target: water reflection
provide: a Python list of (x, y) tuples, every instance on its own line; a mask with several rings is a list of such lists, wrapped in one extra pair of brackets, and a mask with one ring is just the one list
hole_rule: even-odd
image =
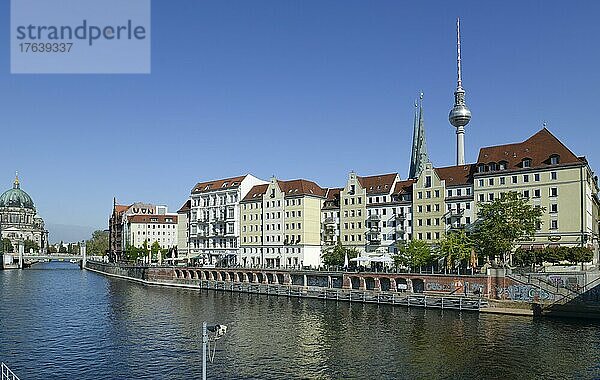
[(348, 378), (600, 378), (600, 334), (597, 323), (565, 320), (534, 320), (522, 317), (486, 315), (385, 306), (340, 303), (232, 293), (149, 287), (80, 270), (66, 263), (41, 264), (38, 270), (0, 272), (0, 359), (11, 364), (24, 379), (180, 379), (199, 378), (201, 374), (200, 328), (203, 320), (228, 324), (228, 334), (218, 342), (215, 361), (208, 366), (212, 378), (235, 379), (272, 378), (310, 378), (325, 379)]

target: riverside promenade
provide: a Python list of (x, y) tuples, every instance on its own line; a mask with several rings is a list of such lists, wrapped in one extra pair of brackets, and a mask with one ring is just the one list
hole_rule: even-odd
[(586, 303), (582, 297), (591, 291), (596, 296), (595, 281), (593, 290), (577, 292), (566, 288), (557, 287), (540, 279), (533, 280), (523, 276), (506, 274), (503, 270), (492, 271), (485, 275), (458, 275), (403, 273), (338, 272), (268, 269), (137, 266), (87, 261), (86, 269), (110, 276), (122, 278), (150, 285), (251, 293), (293, 297), (315, 298), (329, 300), (398, 305), (402, 306), (449, 309), (530, 316), (535, 315), (566, 316), (596, 318), (600, 315), (597, 300), (588, 298)]

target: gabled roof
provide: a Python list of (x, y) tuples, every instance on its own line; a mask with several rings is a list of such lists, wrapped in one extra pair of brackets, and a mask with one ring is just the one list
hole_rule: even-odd
[[(177, 215), (132, 215), (127, 218), (127, 220), (132, 223), (150, 223), (148, 224), (157, 223), (163, 223), (161, 224), (169, 223), (176, 224), (178, 219)], [(171, 221), (167, 221), (167, 217), (171, 219)]]
[(406, 180), (397, 182), (394, 188), (393, 194), (398, 195), (410, 193), (412, 193), (412, 189), (413, 185), (416, 181), (415, 179), (410, 179)]
[(186, 213), (190, 210), (191, 206), (191, 201), (189, 198), (181, 207), (178, 211), (177, 213)]
[(446, 187), (473, 184), (473, 175), (475, 171), (476, 165), (474, 164), (465, 164), (467, 165), (449, 166), (450, 167), (434, 168), (437, 174), (441, 180), (445, 180)]
[(522, 163), (523, 159), (527, 158), (531, 159), (531, 168), (538, 168), (547, 166), (550, 164), (549, 160), (552, 155), (559, 155), (561, 165), (582, 163), (581, 157), (580, 159), (545, 127), (523, 142), (481, 148), (477, 162), (478, 165), (482, 164), (497, 163), (507, 161), (507, 170), (515, 170), (522, 169)]
[(224, 179), (220, 179), (211, 181), (197, 183), (195, 187), (193, 188), (192, 193), (203, 193), (217, 190), (238, 188), (241, 184), (241, 182), (245, 179), (247, 175), (242, 176), (234, 177)]
[(303, 179), (297, 179), (295, 180), (290, 180), (286, 181), (280, 180), (276, 180), (279, 186), (285, 197), (298, 196), (304, 195), (309, 196), (326, 197), (326, 189), (321, 188), (319, 185), (312, 181)]
[(389, 193), (398, 174), (396, 173), (389, 173), (391, 174), (386, 174), (370, 176), (365, 177), (357, 176), (358, 180), (361, 185), (366, 191), (368, 195), (372, 194), (376, 194)]
[(256, 201), (261, 200), (263, 195), (264, 195), (269, 185), (270, 184), (259, 184), (261, 185), (257, 185), (253, 186), (243, 199), (242, 198), (241, 202)]

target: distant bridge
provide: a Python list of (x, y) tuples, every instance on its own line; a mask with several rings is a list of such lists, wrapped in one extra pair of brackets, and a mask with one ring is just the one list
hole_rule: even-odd
[(19, 245), (18, 254), (18, 263), (16, 266), (13, 264), (9, 264), (10, 266), (5, 265), (4, 258), (0, 257), (0, 265), (4, 265), (4, 268), (15, 268), (23, 269), (25, 261), (67, 261), (76, 260), (79, 262), (81, 270), (85, 268), (87, 260), (86, 249), (85, 245), (80, 247), (80, 255), (56, 254), (25, 254), (23, 245)]

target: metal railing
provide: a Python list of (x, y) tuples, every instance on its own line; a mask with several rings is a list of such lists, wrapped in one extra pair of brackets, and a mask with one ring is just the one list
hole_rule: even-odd
[(1, 380), (20, 380), (19, 377), (14, 374), (11, 369), (2, 362), (0, 367), (1, 371)]

